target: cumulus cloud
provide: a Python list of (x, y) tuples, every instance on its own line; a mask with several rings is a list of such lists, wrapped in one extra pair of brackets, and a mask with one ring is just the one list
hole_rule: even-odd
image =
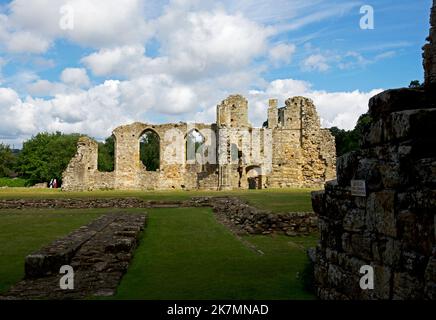
[(269, 56), (274, 65), (279, 66), (277, 65), (284, 64), (288, 64), (291, 62), (293, 54), (294, 54), (296, 50), (296, 46), (294, 44), (290, 44), (280, 43), (272, 48), (269, 53)]
[(61, 76), (61, 81), (67, 85), (78, 88), (81, 87), (88, 87), (90, 83), (90, 81), (87, 74), (86, 69), (80, 68), (67, 68), (62, 71)]
[[(149, 29), (143, 16), (144, 10), (144, 0), (125, 0), (121, 2), (117, 0), (97, 0), (93, 1), (83, 0), (35, 0), (31, 1), (23, 0), (13, 0), (9, 6), (11, 12), (9, 24), (11, 28), (30, 30), (41, 37), (52, 40), (59, 37), (65, 37), (81, 45), (96, 47), (131, 44), (144, 41), (149, 35)], [(73, 30), (61, 28), (60, 23), (66, 14), (72, 14), (74, 25)], [(72, 10), (62, 10), (67, 8)]]
[[(74, 61), (58, 75), (59, 79), (41, 79), (36, 71), (18, 72), (0, 87), (0, 140), (24, 139), (40, 131), (80, 132), (99, 138), (107, 137), (115, 126), (134, 121), (155, 122), (184, 121), (215, 122), (216, 105), (230, 94), (240, 93), (248, 97), (250, 108), (250, 120), (258, 127), (266, 120), (268, 98), (278, 98), (282, 103), (289, 97), (300, 95), (312, 98), (316, 103), (324, 125), (351, 129), (360, 114), (366, 112), (368, 98), (379, 91), (327, 92), (313, 89), (310, 83), (293, 79), (266, 81), (267, 68), (288, 65), (296, 59), (296, 46), (288, 41), (277, 42), (280, 26), (263, 22), (272, 21), (283, 23), (285, 17), (291, 16), (296, 19), (291, 27), (284, 24), (286, 30), (298, 28), (313, 20), (297, 20), (298, 12), (324, 0), (311, 2), (279, 0), (281, 10), (260, 1), (225, 1), (172, 0), (158, 8), (142, 0), (98, 0), (94, 1), (82, 0), (13, 0), (9, 6), (8, 15), (0, 14), (0, 45), (10, 52), (40, 54), (57, 45), (56, 39), (62, 38), (91, 50), (78, 61)], [(306, 52), (300, 66), (303, 71), (325, 72), (342, 62), (344, 68), (362, 62), (357, 52), (340, 61), (337, 54), (302, 47)], [(74, 10), (74, 30), (62, 30), (58, 24), (62, 14), (60, 10), (66, 3)], [(90, 80), (91, 75), (107, 79), (97, 84), (97, 79)], [(150, 49), (150, 39), (156, 42), (156, 48)], [(388, 53), (378, 59), (389, 57)], [(325, 20), (326, 16), (315, 17)]]
[(315, 71), (324, 72), (330, 69), (330, 65), (328, 63), (328, 59), (324, 56), (321, 54), (314, 54), (309, 56), (303, 61), (302, 66), (302, 70), (307, 71)]

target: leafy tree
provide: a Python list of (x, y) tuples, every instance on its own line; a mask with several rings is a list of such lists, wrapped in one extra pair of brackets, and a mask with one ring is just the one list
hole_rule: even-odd
[(360, 116), (354, 129), (350, 131), (348, 131), (334, 127), (330, 128), (330, 131), (336, 140), (336, 151), (338, 157), (346, 153), (359, 149), (359, 142), (362, 137), (364, 132), (371, 123), (371, 118), (368, 114), (364, 114)]
[(409, 88), (421, 88), (422, 86), (422, 85), (419, 80), (415, 80), (411, 81), (411, 82), (409, 86)]
[(147, 171), (157, 171), (160, 166), (160, 140), (158, 135), (153, 131), (146, 131), (142, 137), (140, 141), (140, 159), (147, 169)]
[(114, 166), (115, 144), (115, 140), (113, 136), (111, 136), (104, 141), (106, 142), (100, 143), (98, 145), (98, 170), (102, 172), (110, 172), (114, 171)]
[(16, 162), (16, 157), (13, 152), (8, 145), (5, 145), (0, 143), (0, 177), (12, 177), (14, 174), (14, 169)]
[(55, 178), (61, 183), (63, 170), (65, 170), (69, 162), (74, 155), (76, 151), (77, 142), (80, 136), (79, 134), (64, 134), (57, 132), (55, 133), (40, 133), (30, 139), (23, 144), (22, 152), (19, 154), (16, 169), (21, 176), (27, 179), (30, 185), (43, 182), (47, 182)]

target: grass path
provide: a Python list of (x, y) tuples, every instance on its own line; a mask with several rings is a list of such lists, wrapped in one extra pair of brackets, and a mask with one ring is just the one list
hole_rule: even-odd
[(177, 209), (158, 209), (150, 210), (149, 223), (129, 270), (118, 289), (116, 299), (313, 299), (312, 295), (304, 290), (301, 275), (307, 261), (304, 248), (314, 244), (316, 240), (310, 237), (300, 238), (253, 236), (245, 238), (265, 253), (261, 256), (248, 248), (223, 226), (217, 222), (209, 208), (196, 209), (186, 208)]

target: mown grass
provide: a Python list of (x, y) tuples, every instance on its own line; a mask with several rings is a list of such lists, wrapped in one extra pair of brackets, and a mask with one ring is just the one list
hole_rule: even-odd
[(25, 210), (21, 211), (15, 210), (0, 210), (0, 292), (4, 291), (24, 276), (24, 260), (25, 256), (58, 238), (89, 222), (105, 212), (101, 210)]
[(310, 193), (314, 189), (275, 189), (253, 190), (215, 191), (184, 191), (180, 190), (170, 191), (104, 191), (82, 192), (63, 192), (58, 189), (42, 189), (15, 188), (11, 189), (0, 189), (0, 199), (20, 199), (33, 198), (40, 199), (63, 198), (99, 198), (122, 197), (135, 197), (147, 200), (187, 200), (192, 197), (205, 196), (237, 196), (260, 208), (270, 210), (274, 212), (292, 211), (297, 212), (305, 212), (312, 211), (311, 204)]
[(314, 299), (313, 295), (305, 290), (302, 274), (308, 260), (305, 250), (316, 243), (316, 237), (289, 238), (284, 236), (256, 236), (244, 237), (244, 240), (254, 244), (263, 254), (257, 253), (233, 235), (222, 225), (217, 223), (210, 208), (193, 209), (189, 208), (180, 208), (176, 209), (155, 209), (150, 211), (149, 223), (140, 246), (137, 250), (131, 266), (122, 281), (115, 299), (289, 299)]
[(3, 187), (24, 188), (26, 185), (27, 180), (19, 178), (0, 178), (0, 187)]
[[(149, 222), (128, 272), (123, 279), (115, 299), (313, 299), (313, 295), (305, 290), (302, 274), (307, 261), (305, 249), (315, 244), (316, 237), (289, 238), (282, 236), (251, 236), (243, 238), (265, 253), (261, 256), (247, 246), (216, 221), (210, 208), (177, 208), (173, 209), (149, 209)], [(0, 292), (4, 291), (10, 286), (22, 278), (25, 256), (56, 239), (85, 224), (102, 214), (107, 213), (107, 209), (69, 210), (0, 210)], [(143, 212), (143, 209), (130, 209), (130, 213)]]

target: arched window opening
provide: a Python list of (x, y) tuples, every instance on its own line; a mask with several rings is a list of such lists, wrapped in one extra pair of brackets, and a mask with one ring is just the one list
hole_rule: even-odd
[(198, 153), (203, 154), (202, 149), (204, 145), (205, 141), (205, 138), (198, 130), (194, 129), (187, 134), (186, 139), (186, 161), (191, 163), (195, 163), (197, 158), (196, 159), (196, 154)]
[(114, 171), (115, 163), (115, 138), (113, 135), (109, 137), (103, 142), (99, 142), (98, 145), (98, 170), (101, 172), (112, 172)]
[(141, 135), (140, 140), (140, 160), (145, 167), (147, 171), (158, 171), (160, 167), (160, 139), (158, 134), (152, 130), (148, 129)]

